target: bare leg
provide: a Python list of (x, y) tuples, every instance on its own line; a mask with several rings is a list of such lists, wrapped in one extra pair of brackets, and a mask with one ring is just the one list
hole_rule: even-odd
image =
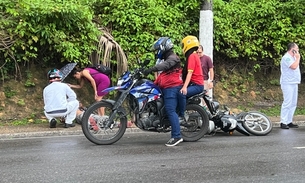
[[(105, 109), (106, 108), (103, 107), (99, 108), (98, 112), (100, 116), (104, 116), (105, 114)], [(104, 96), (99, 96), (96, 101), (101, 101), (103, 97)]]

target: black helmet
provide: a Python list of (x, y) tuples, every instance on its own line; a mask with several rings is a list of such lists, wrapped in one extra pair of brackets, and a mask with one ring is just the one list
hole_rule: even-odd
[(155, 41), (152, 47), (152, 51), (156, 51), (156, 57), (160, 59), (162, 59), (162, 57), (164, 53), (165, 52), (173, 48), (174, 45), (173, 44), (170, 38), (168, 37), (161, 37), (156, 41)]
[(48, 72), (47, 76), (49, 80), (51, 80), (57, 78), (62, 79), (63, 76), (61, 71), (55, 68), (53, 69), (52, 69)]

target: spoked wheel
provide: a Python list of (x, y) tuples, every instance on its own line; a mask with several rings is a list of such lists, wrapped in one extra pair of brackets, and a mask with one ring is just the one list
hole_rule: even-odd
[[(116, 113), (114, 119), (111, 121), (109, 121), (109, 116), (111, 115), (113, 106), (110, 102), (101, 101), (91, 105), (85, 112), (82, 119), (82, 130), (86, 138), (93, 143), (99, 145), (107, 145), (112, 144), (118, 141), (124, 134), (126, 130), (127, 124), (127, 118), (123, 116), (120, 116), (120, 112)], [(104, 116), (99, 115), (99, 110), (101, 110), (101, 108), (104, 108), (105, 114)]]
[(272, 123), (266, 115), (262, 113), (255, 111), (250, 111), (252, 112), (248, 112), (244, 113), (243, 118), (244, 119), (242, 123), (243, 127), (250, 133), (253, 135), (259, 136), (263, 136), (269, 134), (271, 131), (273, 126)]
[(201, 106), (194, 104), (188, 104), (186, 107), (185, 115), (186, 123), (187, 124), (181, 125), (181, 133), (184, 141), (192, 142), (200, 139), (207, 133), (209, 125), (209, 120), (207, 112)]

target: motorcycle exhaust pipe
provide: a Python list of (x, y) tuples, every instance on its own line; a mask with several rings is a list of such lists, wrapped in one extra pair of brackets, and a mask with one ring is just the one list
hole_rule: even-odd
[(208, 132), (208, 134), (214, 132), (215, 130), (215, 126), (214, 122), (210, 120), (209, 122), (209, 126), (207, 134)]

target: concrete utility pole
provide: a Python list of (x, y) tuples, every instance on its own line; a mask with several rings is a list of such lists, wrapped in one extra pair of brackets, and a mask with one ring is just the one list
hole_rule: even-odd
[[(211, 57), (211, 58), (213, 62), (213, 10), (212, 12), (213, 1), (211, 0), (202, 0), (201, 3), (200, 17), (199, 24), (199, 40), (201, 45), (203, 45), (204, 51), (205, 54)], [(212, 93), (213, 93), (211, 90), (210, 96), (212, 97)]]

